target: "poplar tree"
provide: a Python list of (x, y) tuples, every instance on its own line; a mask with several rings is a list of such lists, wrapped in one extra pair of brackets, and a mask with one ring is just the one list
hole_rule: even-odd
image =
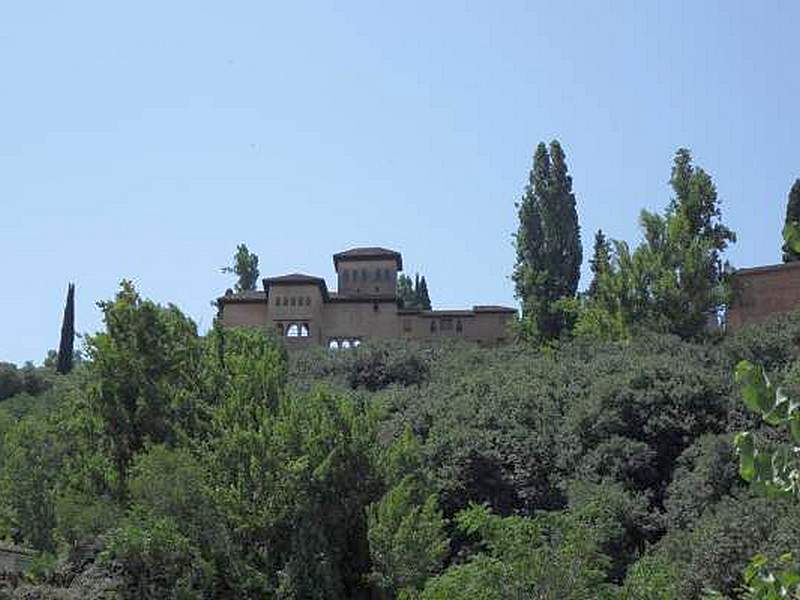
[(74, 294), (75, 288), (74, 284), (69, 283), (68, 288), (62, 324), (60, 341), (56, 369), (58, 373), (65, 374), (69, 373), (72, 369), (73, 365), (74, 339)]
[(517, 259), (512, 276), (517, 297), (522, 303), (523, 330), (528, 335), (547, 339), (558, 338), (565, 325), (564, 316), (557, 304), (560, 300), (574, 298), (577, 290), (582, 259), (582, 250), (575, 197), (572, 191), (572, 179), (568, 173), (564, 151), (555, 139), (548, 148), (543, 142), (537, 146), (528, 182), (521, 200), (518, 204), (519, 227), (515, 237)]
[[(794, 224), (800, 223), (800, 179), (796, 179), (789, 193), (786, 212), (784, 231)], [(785, 242), (783, 246), (783, 262), (791, 262), (800, 260), (800, 253), (796, 252), (788, 242)]]
[(598, 291), (599, 279), (605, 274), (609, 272), (611, 264), (611, 243), (600, 228), (595, 235), (593, 253), (593, 257), (590, 261), (590, 265), (593, 278), (588, 290), (589, 297), (594, 297)]

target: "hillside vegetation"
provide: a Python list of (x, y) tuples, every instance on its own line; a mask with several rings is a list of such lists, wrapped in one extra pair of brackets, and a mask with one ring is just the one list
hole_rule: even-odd
[(102, 304), (107, 330), (86, 339), (87, 358), (67, 376), (54, 376), (34, 394), (22, 390), (0, 403), (0, 537), (36, 548), (41, 554), (23, 581), (4, 583), (7, 597), (240, 598), (414, 598), (693, 599), (711, 592), (737, 598), (747, 562), (758, 552), (771, 559), (800, 550), (800, 511), (794, 501), (756, 496), (739, 477), (732, 434), (746, 428), (768, 443), (780, 441), (742, 403), (731, 373), (741, 358), (760, 364), (791, 393), (800, 397), (800, 315), (790, 315), (700, 345), (662, 334), (643, 334), (622, 342), (562, 341), (539, 348), (523, 343), (490, 349), (467, 345), (367, 344), (349, 351), (332, 352), (319, 348), (287, 355), (279, 341), (256, 331), (214, 329), (204, 338), (178, 309), (141, 299), (128, 283), (114, 300)]

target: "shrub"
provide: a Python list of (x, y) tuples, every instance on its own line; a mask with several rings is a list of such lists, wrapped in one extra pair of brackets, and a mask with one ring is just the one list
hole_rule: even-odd
[(426, 579), (438, 571), (448, 551), (448, 541), (444, 532), (445, 521), (438, 507), (437, 497), (433, 495), (423, 498), (414, 477), (408, 476), (396, 486), (387, 492), (380, 501), (367, 508), (368, 527), (368, 537), (373, 568), (373, 579), (379, 587), (395, 595), (400, 591), (421, 590)]
[(101, 561), (107, 563), (113, 560), (120, 565), (126, 581), (128, 596), (135, 598), (201, 598), (203, 591), (209, 588), (213, 573), (211, 566), (201, 559), (198, 551), (180, 531), (172, 520), (164, 518), (153, 518), (143, 514), (134, 514), (126, 524), (110, 532), (107, 538), (107, 547), (101, 555)]

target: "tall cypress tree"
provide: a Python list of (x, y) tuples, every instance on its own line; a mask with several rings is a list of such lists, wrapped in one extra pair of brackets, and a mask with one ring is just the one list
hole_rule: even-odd
[(595, 235), (593, 253), (593, 257), (590, 262), (591, 270), (593, 274), (593, 278), (588, 290), (588, 295), (594, 297), (597, 293), (599, 280), (601, 276), (609, 271), (611, 258), (611, 246), (602, 229), (598, 229)]
[(70, 372), (73, 366), (74, 338), (74, 294), (75, 288), (74, 284), (70, 283), (68, 289), (62, 324), (56, 371), (62, 374)]
[(419, 299), (418, 307), (424, 310), (431, 310), (431, 306), (432, 307), (427, 284), (425, 276), (422, 276), (420, 280), (418, 297)]
[[(785, 224), (784, 230), (788, 226), (794, 223), (800, 223), (800, 179), (796, 179), (789, 193), (786, 211)], [(783, 248), (783, 262), (791, 262), (800, 260), (800, 256), (788, 243), (784, 243)]]
[(517, 258), (512, 277), (516, 293), (522, 304), (523, 320), (531, 334), (548, 339), (558, 337), (564, 326), (563, 316), (555, 304), (559, 299), (575, 297), (579, 280), (582, 250), (575, 197), (572, 191), (572, 179), (569, 175), (564, 153), (558, 141), (553, 140), (548, 149), (543, 142), (537, 146), (528, 182), (521, 200), (518, 204), (519, 226), (515, 239)]

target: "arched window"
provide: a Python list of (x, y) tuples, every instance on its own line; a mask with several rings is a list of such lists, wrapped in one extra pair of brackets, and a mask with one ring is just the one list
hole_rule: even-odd
[(309, 335), (309, 327), (307, 323), (304, 323), (300, 325), (300, 337), (308, 337)]
[(430, 324), (430, 331), (432, 334), (436, 333), (437, 329), (436, 325), (436, 321), (432, 320)]
[(361, 341), (357, 339), (356, 339), (352, 341), (352, 346), (355, 348), (359, 347), (361, 345)]
[(286, 330), (286, 337), (300, 337), (300, 328), (297, 323), (290, 324)]
[(350, 340), (345, 340), (347, 339), (343, 340), (342, 341), (340, 347), (344, 349), (349, 348), (351, 347), (351, 343)]
[(337, 340), (332, 338), (329, 342), (328, 348), (334, 350), (338, 350), (339, 348), (339, 344)]
[(463, 333), (463, 325), (460, 319), (456, 321), (456, 332), (460, 334)]

